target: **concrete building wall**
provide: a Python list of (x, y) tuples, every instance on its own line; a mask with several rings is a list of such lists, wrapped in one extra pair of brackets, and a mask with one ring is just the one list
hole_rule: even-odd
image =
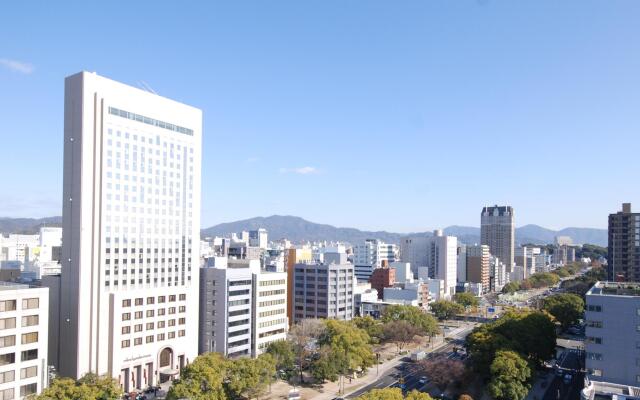
[(640, 296), (638, 296), (640, 289), (637, 284), (621, 283), (622, 289), (618, 289), (619, 284), (599, 282), (586, 294), (586, 307), (585, 318), (586, 324), (585, 335), (586, 368), (590, 379), (633, 386), (638, 386), (640, 371), (639, 355), (637, 350), (640, 346), (638, 317), (640, 313)]
[(331, 318), (345, 320), (351, 320), (354, 315), (353, 292), (355, 276), (353, 264), (333, 264), (329, 265), (323, 264), (301, 264), (294, 265), (294, 322), (307, 318)]
[(4, 378), (0, 382), (0, 398), (9, 399), (22, 399), (33, 394), (38, 394), (48, 386), (48, 318), (49, 314), (48, 293), (48, 288), (30, 288), (26, 285), (0, 283), (0, 377)]
[(271, 272), (262, 271), (253, 274), (253, 301), (252, 322), (252, 356), (255, 357), (265, 352), (270, 343), (286, 339), (289, 323), (287, 317), (287, 274), (284, 272)]

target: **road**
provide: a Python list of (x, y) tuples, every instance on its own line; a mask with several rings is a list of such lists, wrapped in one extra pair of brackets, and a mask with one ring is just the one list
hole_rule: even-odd
[[(395, 367), (389, 369), (374, 382), (359, 389), (346, 396), (347, 399), (353, 399), (371, 390), (384, 388), (398, 385), (401, 378), (405, 384), (403, 390), (408, 391), (415, 390), (423, 390), (429, 384), (419, 382), (423, 373), (414, 368), (415, 364), (406, 357), (401, 360)], [(450, 340), (427, 355), (428, 358), (432, 358), (438, 355), (444, 355), (450, 358), (455, 358), (459, 355), (454, 351), (454, 347), (462, 348), (466, 337), (475, 326), (470, 325), (453, 331), (448, 337)]]
[(584, 375), (580, 370), (581, 358), (581, 350), (573, 349), (568, 349), (563, 354), (563, 358), (558, 361), (559, 368), (555, 371), (562, 371), (563, 376), (569, 374), (572, 376), (570, 383), (565, 383), (564, 378), (556, 375), (544, 395), (543, 400), (580, 400), (580, 391), (583, 387)]

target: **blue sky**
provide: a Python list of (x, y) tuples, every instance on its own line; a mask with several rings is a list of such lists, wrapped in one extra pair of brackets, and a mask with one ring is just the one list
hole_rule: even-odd
[(0, 216), (41, 216), (60, 215), (62, 172), (63, 77), (85, 69), (138, 87), (142, 81), (162, 95), (196, 106), (204, 110), (202, 226), (261, 215), (287, 214), (341, 226), (398, 231), (416, 231), (451, 225), (477, 225), (483, 204), (513, 204), (518, 225), (534, 223), (553, 228), (569, 226), (606, 227), (607, 213), (617, 211), (624, 200), (640, 204), (639, 165), (640, 129), (640, 1), (539, 0), (275, 1), (209, 2), (69, 2), (61, 9), (57, 2), (8, 2), (0, 13), (0, 168), (1, 174)]

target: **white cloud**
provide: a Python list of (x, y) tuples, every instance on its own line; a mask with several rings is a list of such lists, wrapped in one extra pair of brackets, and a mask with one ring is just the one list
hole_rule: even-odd
[(34, 66), (31, 64), (18, 61), (4, 58), (0, 58), (0, 65), (12, 71), (24, 74), (31, 74), (34, 70)]
[(303, 175), (314, 174), (318, 173), (320, 171), (317, 168), (309, 166), (303, 166), (305, 167), (291, 168), (280, 168), (280, 173), (292, 173), (299, 174)]

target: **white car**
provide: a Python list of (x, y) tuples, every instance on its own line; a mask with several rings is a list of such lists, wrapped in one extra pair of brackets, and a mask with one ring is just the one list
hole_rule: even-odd
[(428, 380), (426, 376), (422, 376), (419, 380), (419, 383), (424, 385), (425, 384), (429, 381)]

